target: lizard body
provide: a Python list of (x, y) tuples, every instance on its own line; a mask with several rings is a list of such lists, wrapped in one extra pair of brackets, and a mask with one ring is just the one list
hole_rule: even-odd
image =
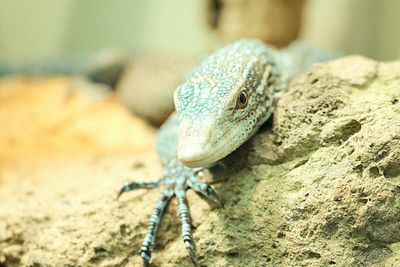
[(137, 182), (127, 182), (121, 189), (118, 195), (131, 190), (141, 188), (153, 188), (163, 184), (165, 188), (151, 215), (147, 233), (142, 244), (141, 253), (144, 266), (148, 266), (157, 230), (164, 210), (173, 196), (177, 198), (179, 215), (182, 225), (182, 236), (185, 246), (194, 265), (198, 267), (194, 243), (192, 236), (185, 191), (190, 188), (206, 196), (222, 206), (222, 202), (214, 190), (208, 185), (198, 180), (199, 171), (217, 162), (235, 150), (257, 132), (259, 128), (271, 115), (278, 98), (288, 87), (289, 82), (299, 69), (293, 62), (289, 53), (279, 51), (269, 47), (260, 41), (244, 39), (230, 44), (214, 52), (200, 63), (188, 77), (187, 81), (177, 88), (174, 95), (174, 99), (176, 110), (161, 127), (157, 135), (157, 151), (164, 168), (163, 175), (160, 179), (149, 183)]

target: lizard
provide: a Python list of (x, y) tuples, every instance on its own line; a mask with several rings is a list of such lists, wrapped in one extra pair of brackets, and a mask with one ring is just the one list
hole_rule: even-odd
[[(156, 234), (164, 212), (171, 198), (176, 196), (178, 204), (178, 211), (181, 224), (181, 233), (184, 245), (194, 266), (200, 266), (197, 260), (190, 222), (189, 210), (185, 191), (190, 188), (215, 202), (223, 208), (223, 201), (213, 188), (209, 185), (200, 181), (199, 177), (203, 171), (214, 165), (239, 147), (257, 132), (260, 127), (270, 117), (279, 98), (288, 88), (291, 78), (305, 67), (300, 64), (298, 49), (289, 48), (285, 50), (278, 50), (271, 47), (258, 40), (248, 39), (242, 39), (227, 45), (217, 50), (204, 59), (188, 76), (187, 80), (176, 89), (174, 93), (175, 111), (160, 128), (157, 134), (157, 152), (164, 169), (162, 177), (151, 182), (128, 181), (123, 185), (118, 194), (118, 199), (123, 193), (137, 189), (152, 189), (162, 185), (165, 188), (155, 206), (150, 218), (147, 231), (141, 247), (141, 255), (143, 262), (143, 266), (149, 266)], [(331, 58), (317, 57), (312, 61), (321, 61)]]

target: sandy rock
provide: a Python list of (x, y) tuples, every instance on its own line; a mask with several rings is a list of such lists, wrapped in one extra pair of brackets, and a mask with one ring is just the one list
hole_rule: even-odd
[[(259, 133), (225, 160), (227, 168), (218, 167), (213, 170), (215, 180), (226, 180), (213, 185), (225, 201), (225, 209), (220, 209), (189, 190), (188, 195), (198, 256), (202, 266), (396, 266), (400, 260), (400, 80), (398, 73), (400, 63), (379, 63), (360, 57), (352, 57), (317, 65), (297, 78), (279, 103), (274, 116)], [(131, 192), (115, 202), (115, 193), (126, 176), (148, 181), (162, 173), (154, 151), (138, 155), (104, 152), (94, 158), (87, 154), (64, 159), (48, 159), (31, 169), (4, 167), (1, 173), (0, 193), (2, 200), (0, 207), (0, 265), (13, 266), (140, 266), (140, 246), (152, 208), (161, 190)], [(173, 200), (164, 218), (153, 255), (152, 266), (191, 266), (181, 239), (176, 201)]]
[(195, 62), (180, 55), (173, 55), (158, 53), (149, 53), (134, 56), (125, 70), (117, 85), (117, 94), (120, 100), (134, 113), (156, 125), (161, 125), (174, 110), (173, 93), (178, 86), (182, 83), (186, 76), (187, 72)]
[[(11, 78), (0, 81), (0, 125), (2, 125), (0, 133), (0, 155), (0, 166), (4, 164), (22, 164), (35, 162), (43, 158), (69, 155), (102, 153), (108, 151), (118, 152), (127, 151), (139, 153), (147, 150), (154, 142), (148, 131), (152, 132), (145, 122), (132, 116), (111, 94), (104, 94), (105, 90), (97, 90), (93, 85), (89, 86), (84, 83), (60, 77), (51, 79)], [(85, 86), (85, 88), (80, 88), (76, 86)]]
[[(399, 81), (394, 74), (400, 63), (390, 63), (392, 72), (387, 68), (386, 63), (378, 63), (362, 57), (349, 57), (318, 65), (296, 79), (287, 94), (280, 101), (274, 116), (272, 129), (256, 136), (247, 144), (248, 161), (249, 171), (247, 176), (234, 175), (224, 188), (236, 188), (241, 191), (233, 195), (241, 198), (231, 213), (236, 214), (237, 205), (254, 207), (244, 216), (231, 221), (230, 225), (243, 225), (242, 231), (247, 235), (246, 245), (253, 249), (251, 253), (255, 267), (268, 263), (275, 266), (396, 266), (400, 259), (398, 248), (400, 225), (400, 123), (398, 99), (400, 98)], [(250, 256), (244, 245), (237, 247), (238, 255), (232, 256), (232, 265), (243, 266)], [(224, 230), (240, 240), (239, 231)], [(251, 190), (242, 189), (244, 181), (253, 185)], [(258, 234), (266, 237), (258, 239)], [(240, 152), (234, 157), (240, 157)], [(252, 236), (255, 241), (250, 242)]]

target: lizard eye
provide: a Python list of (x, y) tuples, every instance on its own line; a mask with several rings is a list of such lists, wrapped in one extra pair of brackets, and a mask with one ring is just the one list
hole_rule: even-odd
[(248, 95), (246, 91), (241, 91), (238, 96), (237, 99), (236, 108), (242, 109), (246, 107), (248, 103)]

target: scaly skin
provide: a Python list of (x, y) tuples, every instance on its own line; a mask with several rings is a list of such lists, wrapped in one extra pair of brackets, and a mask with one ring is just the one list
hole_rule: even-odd
[(209, 56), (195, 68), (189, 76), (186, 82), (177, 89), (174, 95), (176, 110), (160, 129), (157, 138), (157, 151), (164, 168), (163, 177), (151, 183), (133, 182), (125, 184), (120, 191), (120, 195), (125, 192), (139, 188), (153, 188), (160, 185), (164, 185), (166, 189), (162, 194), (151, 216), (148, 231), (143, 242), (141, 252), (144, 266), (148, 266), (155, 237), (163, 212), (170, 199), (175, 195), (178, 201), (178, 211), (182, 226), (182, 236), (185, 246), (194, 265), (199, 266), (195, 253), (194, 241), (192, 237), (187, 203), (185, 195), (185, 191), (190, 188), (210, 198), (222, 206), (221, 200), (210, 186), (198, 180), (198, 174), (205, 168), (216, 163), (236, 149), (252, 136), (271, 115), (276, 102), (288, 86), (289, 80), (295, 73), (295, 67), (287, 53), (277, 51), (256, 40), (239, 40), (220, 49)]
[[(270, 116), (279, 93), (287, 87), (289, 77), (283, 77), (285, 61), (281, 54), (258, 41), (242, 40), (231, 44), (217, 51), (203, 61), (190, 75), (187, 81), (176, 90), (174, 95), (175, 105), (179, 117), (178, 152), (178, 158), (185, 165), (191, 168), (209, 166), (234, 151), (255, 133), (258, 129)], [(247, 105), (239, 108), (238, 97), (241, 92), (247, 94)]]

